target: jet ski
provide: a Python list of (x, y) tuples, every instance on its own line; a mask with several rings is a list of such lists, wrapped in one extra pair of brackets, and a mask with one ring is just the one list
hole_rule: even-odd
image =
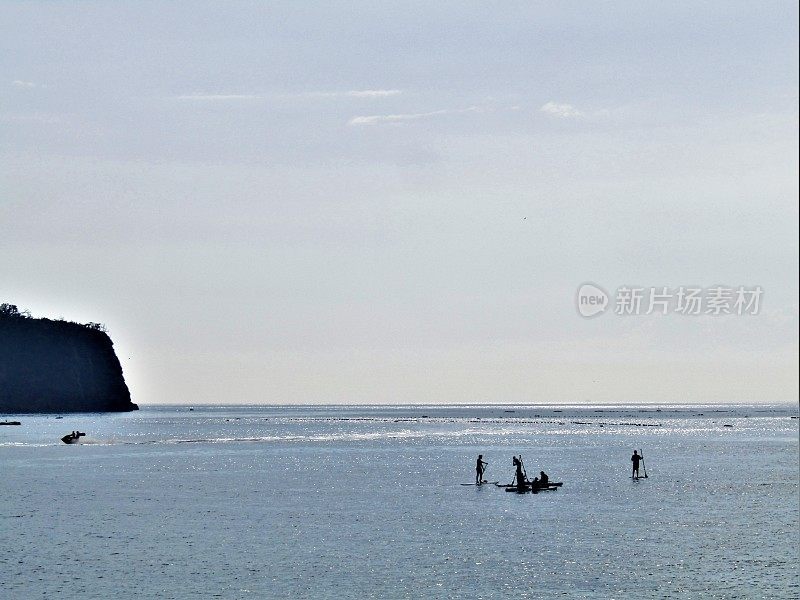
[(86, 435), (85, 432), (75, 431), (62, 437), (60, 440), (66, 444), (71, 444), (78, 443), (80, 438)]

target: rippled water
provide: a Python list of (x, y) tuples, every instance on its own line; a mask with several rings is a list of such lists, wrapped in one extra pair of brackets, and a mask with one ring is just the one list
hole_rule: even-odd
[[(21, 416), (22, 426), (0, 427), (0, 542), (1, 597), (38, 598), (78, 594), (84, 598), (112, 598), (132, 593), (141, 598), (492, 598), (500, 596), (590, 598), (798, 598), (800, 583), (797, 564), (800, 541), (797, 406), (756, 406), (224, 407), (144, 407), (140, 412), (116, 415)], [(517, 495), (493, 486), (461, 486), (474, 479), (474, 460), (480, 452), (489, 463), (487, 478), (508, 483), (512, 477), (511, 455), (522, 453), (529, 475), (543, 469), (564, 486), (556, 492)], [(644, 450), (648, 479), (631, 481), (629, 457), (634, 447)], [(64, 445), (58, 439), (75, 428), (88, 433), (80, 445)]]

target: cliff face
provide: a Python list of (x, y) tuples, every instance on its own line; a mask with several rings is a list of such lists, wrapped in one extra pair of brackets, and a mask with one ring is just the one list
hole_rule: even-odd
[(130, 393), (124, 379), (120, 363), (114, 351), (112, 342), (101, 326), (31, 318), (17, 312), (16, 307), (5, 304), (0, 306), (0, 413), (40, 413), (129, 411), (138, 409), (137, 405), (131, 402)]

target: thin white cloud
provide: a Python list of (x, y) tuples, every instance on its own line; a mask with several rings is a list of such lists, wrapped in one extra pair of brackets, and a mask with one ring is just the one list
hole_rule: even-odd
[(395, 96), (401, 94), (402, 90), (392, 89), (377, 89), (373, 90), (369, 89), (367, 90), (356, 90), (328, 92), (309, 92), (299, 94), (293, 97), (314, 98), (344, 98), (348, 97), (357, 98), (379, 98)]
[(173, 96), (173, 99), (184, 101), (211, 102), (262, 100), (274, 98), (381, 98), (399, 95), (403, 91), (395, 89), (368, 89), (364, 90), (358, 90), (327, 92), (309, 92), (294, 94), (210, 94), (202, 93), (184, 94)]
[(11, 85), (17, 88), (25, 89), (29, 89), (37, 87), (37, 85), (35, 82), (22, 80), (12, 80)]
[(540, 111), (559, 118), (576, 118), (585, 116), (584, 113), (577, 109), (571, 104), (551, 102), (551, 101), (543, 105), (540, 109)]
[(63, 122), (64, 120), (61, 115), (49, 113), (39, 113), (33, 112), (31, 113), (0, 113), (0, 123), (27, 123), (50, 124), (55, 124)]
[(474, 112), (483, 112), (483, 109), (476, 106), (472, 106), (464, 109), (446, 109), (422, 113), (413, 113), (380, 115), (357, 116), (349, 120), (348, 125), (373, 125), (383, 123), (395, 123), (429, 118), (438, 116), (454, 114), (460, 114)]
[(209, 101), (213, 102), (220, 101), (257, 100), (266, 98), (266, 96), (253, 94), (185, 94), (173, 97), (178, 100), (203, 101)]
[(381, 89), (379, 90), (355, 90), (347, 92), (346, 95), (352, 97), (367, 98), (386, 97), (400, 95), (402, 90), (392, 89), (385, 90)]

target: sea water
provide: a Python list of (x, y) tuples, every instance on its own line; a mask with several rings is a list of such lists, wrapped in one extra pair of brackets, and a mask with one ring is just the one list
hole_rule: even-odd
[[(798, 407), (793, 405), (631, 406), (508, 406), (144, 407), (134, 414), (14, 416), (23, 425), (0, 427), (0, 594), (4, 598), (372, 598), (497, 598), (506, 596), (584, 598), (799, 598)], [(478, 453), (489, 463), (485, 478), (509, 484), (514, 475), (512, 456), (521, 454), (529, 477), (544, 469), (562, 488), (534, 495), (509, 493), (494, 485), (470, 486)], [(632, 481), (630, 455), (641, 448), (648, 477)], [(64, 445), (59, 438), (75, 429), (87, 432), (82, 444)]]

